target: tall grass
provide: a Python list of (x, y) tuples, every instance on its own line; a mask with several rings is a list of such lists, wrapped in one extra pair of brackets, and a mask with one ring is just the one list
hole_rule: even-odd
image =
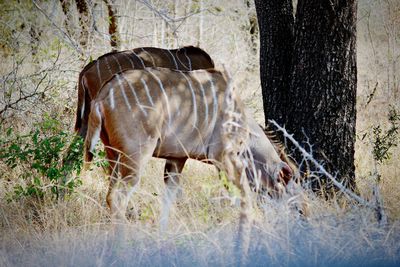
[[(223, 190), (215, 172), (209, 170), (208, 166), (202, 163), (190, 162), (188, 167), (184, 172), (183, 193), (170, 217), (169, 230), (161, 236), (158, 229), (158, 221), (160, 205), (162, 163), (154, 160), (144, 174), (139, 191), (131, 200), (131, 210), (130, 222), (126, 225), (124, 243), (113, 239), (112, 227), (104, 201), (107, 184), (100, 170), (94, 170), (83, 177), (85, 181), (84, 186), (67, 201), (53, 204), (49, 202), (39, 205), (23, 201), (0, 204), (1, 220), (0, 262), (7, 266), (107, 266), (111, 265), (146, 266), (168, 266), (172, 265), (185, 266), (197, 265), (204, 266), (214, 265), (223, 266), (233, 265), (235, 260), (234, 248), (237, 230), (237, 220), (240, 209), (233, 197)], [(399, 262), (400, 242), (400, 223), (396, 221), (386, 226), (379, 225), (372, 210), (332, 199), (326, 201), (308, 192), (310, 215), (306, 220), (291, 208), (289, 198), (279, 202), (269, 201), (257, 207), (255, 215), (256, 219), (252, 229), (249, 257), (249, 265), (296, 266), (378, 266), (382, 264), (395, 266)]]
[[(151, 160), (141, 180), (139, 188), (129, 205), (125, 245), (118, 244), (112, 235), (109, 213), (105, 202), (108, 180), (100, 166), (81, 174), (82, 185), (61, 202), (47, 197), (40, 201), (24, 198), (8, 200), (16, 185), (23, 183), (26, 171), (18, 165), (13, 171), (0, 161), (0, 266), (43, 266), (198, 265), (233, 265), (235, 256), (233, 251), (240, 209), (235, 192), (228, 192), (212, 166), (192, 161), (184, 168), (183, 191), (170, 215), (169, 229), (165, 236), (160, 236), (158, 229), (162, 194), (164, 187), (162, 178), (163, 168), (161, 160)], [(372, 127), (380, 125), (384, 131), (390, 126), (386, 116), (391, 105), (400, 111), (399, 42), (399, 2), (392, 0), (359, 0), (358, 43), (357, 51), (358, 72), (356, 165), (358, 189), (364, 198), (372, 199), (372, 188), (379, 173), (385, 209), (389, 216), (389, 224), (384, 226), (377, 224), (373, 211), (336, 198), (325, 200), (307, 191), (311, 216), (303, 220), (291, 207), (291, 200), (287, 199), (279, 203), (271, 201), (256, 206), (249, 261), (249, 265), (294, 266), (360, 266), (395, 265), (400, 262), (400, 185), (399, 180), (400, 148), (391, 148), (391, 158), (377, 165), (373, 157)], [(2, 56), (0, 67), (1, 84), (0, 111), (8, 103), (18, 100), (20, 89), (25, 93), (39, 92), (34, 98), (19, 103), (2, 115), (1, 135), (12, 125), (17, 132), (27, 132), (46, 114), (60, 121), (62, 130), (72, 131), (76, 101), (76, 83), (80, 69), (92, 59), (109, 51), (107, 36), (108, 16), (102, 1), (93, 1), (92, 12), (96, 19), (96, 29), (92, 29), (90, 42), (83, 58), (65, 41), (59, 29), (65, 31), (64, 18), (58, 1), (44, 1), (39, 4), (48, 15), (51, 21), (27, 2), (18, 5), (12, 2), (2, 3), (0, 52)], [(141, 46), (156, 46), (170, 48), (186, 45), (198, 45), (209, 53), (219, 66), (228, 65), (238, 92), (255, 114), (259, 122), (263, 122), (258, 60), (258, 40), (249, 35), (250, 18), (255, 15), (253, 3), (239, 0), (231, 1), (151, 1), (155, 8), (175, 18), (186, 18), (167, 25), (165, 20), (138, 1), (121, 1), (117, 3), (123, 50)], [(37, 54), (32, 57), (31, 25), (43, 30), (37, 44)], [(77, 38), (79, 29), (77, 20), (72, 18), (73, 38)]]

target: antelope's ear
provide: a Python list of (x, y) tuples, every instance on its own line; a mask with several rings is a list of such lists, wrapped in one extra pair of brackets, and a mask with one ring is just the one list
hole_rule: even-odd
[(286, 163), (282, 162), (283, 163), (282, 167), (280, 171), (280, 177), (284, 182), (287, 186), (288, 183), (291, 179), (293, 175), (293, 171), (292, 170)]

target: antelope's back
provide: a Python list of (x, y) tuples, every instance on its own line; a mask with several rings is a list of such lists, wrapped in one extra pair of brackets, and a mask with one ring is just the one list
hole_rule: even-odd
[(142, 69), (148, 67), (159, 67), (180, 70), (190, 70), (214, 68), (214, 63), (209, 55), (201, 49), (196, 47), (185, 47), (180, 49), (170, 50), (151, 47), (143, 47), (125, 51), (108, 53), (100, 57), (89, 67), (84, 69), (84, 73), (83, 76), (85, 80), (86, 86), (89, 90), (92, 98), (96, 96), (98, 91), (104, 83), (111, 79), (114, 74), (127, 70), (138, 69)]
[(215, 67), (214, 63), (210, 56), (203, 50), (197, 47), (192, 46), (182, 47), (183, 48), (169, 50), (152, 47), (148, 47), (138, 48), (131, 50), (132, 54), (142, 59), (145, 66), (148, 67), (155, 67), (170, 68), (168, 69), (187, 71), (202, 69), (211, 69)]

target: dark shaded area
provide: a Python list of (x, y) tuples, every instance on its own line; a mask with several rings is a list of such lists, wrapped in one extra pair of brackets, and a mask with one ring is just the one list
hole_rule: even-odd
[[(295, 19), (293, 18), (291, 1), (270, 1), (266, 2), (255, 0), (260, 28), (260, 38), (261, 42), (260, 61), (262, 87), (266, 121), (271, 118), (287, 129), (304, 147), (308, 147), (308, 143), (313, 145), (313, 153), (315, 158), (324, 165), (327, 170), (350, 188), (355, 189), (354, 144), (355, 140), (357, 71), (356, 66), (356, 0), (335, 2), (314, 0), (310, 1), (299, 0)], [(312, 188), (321, 188), (320, 180), (312, 180)], [(299, 163), (302, 159), (302, 155), (294, 154)], [(321, 187), (326, 189), (332, 187), (329, 183)]]
[(293, 9), (291, 0), (271, 1), (255, 0), (260, 33), (261, 34), (260, 43), (260, 74), (262, 89), (264, 113), (266, 118), (272, 119), (276, 120), (278, 124), (282, 125), (286, 124), (287, 107), (289, 103), (287, 98), (290, 93), (292, 55), (294, 40), (293, 28), (294, 26)]

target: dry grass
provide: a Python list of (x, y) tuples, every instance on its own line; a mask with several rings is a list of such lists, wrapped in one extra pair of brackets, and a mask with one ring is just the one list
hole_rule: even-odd
[[(56, 203), (48, 199), (40, 203), (28, 199), (6, 202), (7, 196), (20, 181), (24, 170), (16, 169), (12, 172), (0, 163), (0, 266), (50, 266), (191, 265), (235, 265), (234, 247), (239, 209), (235, 196), (225, 190), (214, 168), (191, 160), (184, 170), (183, 193), (171, 213), (168, 234), (159, 236), (158, 225), (163, 188), (161, 160), (152, 160), (146, 170), (139, 189), (132, 199), (128, 211), (130, 222), (126, 227), (126, 239), (124, 244), (118, 243), (112, 236), (109, 214), (105, 202), (108, 183), (101, 169), (95, 168), (82, 175), (83, 185), (64, 202)], [(392, 158), (377, 167), (382, 177), (380, 185), (389, 219), (389, 225), (379, 226), (372, 211), (343, 201), (325, 200), (308, 193), (311, 216), (306, 220), (300, 219), (285, 200), (280, 203), (269, 202), (256, 210), (250, 253), (251, 265), (292, 266), (357, 266), (395, 265), (400, 262), (400, 185), (399, 180), (400, 148), (392, 150)], [(138, 1), (128, 1), (121, 4), (120, 23), (124, 49), (141, 46), (157, 46), (169, 48), (178, 46), (198, 44), (208, 52), (219, 66), (225, 64), (234, 78), (235, 86), (262, 124), (263, 120), (257, 51), (252, 48), (258, 48), (258, 43), (252, 43), (246, 30), (249, 15), (254, 14), (254, 7), (247, 8), (244, 1), (203, 1), (204, 9), (210, 10), (192, 14), (177, 30), (178, 39), (174, 39), (169, 28), (163, 21)], [(399, 4), (392, 0), (359, 0), (358, 57), (357, 135), (371, 134), (371, 127), (380, 124), (387, 127), (387, 112), (390, 104), (400, 109), (400, 78), (398, 74), (400, 50), (399, 37)], [(43, 101), (24, 112), (15, 111), (11, 120), (4, 122), (6, 126), (12, 125), (19, 131), (30, 129), (33, 123), (45, 113), (59, 114), (65, 128), (72, 128), (74, 118), (76, 95), (75, 83), (82, 65), (77, 59), (77, 54), (59, 38), (60, 34), (47, 20), (34, 9), (28, 14), (22, 4), (14, 9), (15, 17), (4, 15), (0, 20), (11, 29), (21, 21), (27, 25), (18, 37), (18, 51), (13, 54), (9, 48), (4, 48), (0, 72), (2, 77), (8, 73), (17, 59), (27, 54), (30, 48), (29, 25), (34, 24), (44, 29), (39, 45), (40, 60), (36, 64), (28, 55), (20, 68), (23, 75), (35, 73), (51, 65), (53, 52), (59, 48), (62, 52), (56, 68), (50, 71), (51, 88)], [(364, 198), (371, 198), (371, 186), (374, 182), (374, 164), (371, 139), (357, 140), (356, 153), (357, 183)], [(95, 7), (99, 32), (93, 32), (86, 56), (96, 57), (109, 51), (108, 42), (102, 33), (107, 31), (107, 15), (102, 4)], [(58, 26), (63, 27), (63, 17), (58, 6), (51, 1), (40, 3)], [(176, 17), (190, 14), (199, 1), (177, 1), (180, 6)], [(171, 6), (174, 1), (152, 1), (156, 7)], [(377, 85), (376, 91), (368, 104), (369, 96)], [(198, 27), (202, 18), (203, 28)]]
[[(26, 202), (1, 203), (1, 222), (0, 263), (5, 266), (107, 266), (111, 265), (146, 266), (163, 266), (168, 265), (189, 266), (193, 265), (206, 266), (212, 265), (227, 266), (235, 264), (234, 244), (236, 238), (239, 207), (223, 189), (215, 173), (211, 176), (207, 165), (191, 164), (184, 174), (183, 193), (170, 217), (170, 227), (165, 235), (160, 236), (158, 229), (159, 204), (161, 183), (152, 177), (161, 173), (161, 162), (152, 162), (143, 177), (140, 190), (131, 201), (132, 212), (131, 221), (125, 228), (125, 237), (123, 241), (114, 239), (107, 210), (104, 201), (107, 185), (96, 169), (86, 177), (84, 186), (66, 202), (55, 204), (30, 205)], [(386, 226), (380, 226), (376, 221), (372, 211), (358, 206), (340, 203), (333, 200), (324, 201), (309, 193), (310, 218), (304, 219), (291, 209), (288, 201), (270, 202), (258, 208), (255, 215), (256, 219), (253, 227), (250, 251), (250, 265), (295, 266), (363, 266), (394, 265), (399, 262), (400, 244), (400, 223), (396, 221)]]
[[(371, 185), (374, 181), (374, 173), (376, 169), (381, 176), (381, 187), (384, 200), (389, 216), (394, 220), (398, 220), (400, 216), (400, 185), (398, 181), (400, 168), (400, 147), (392, 148), (390, 159), (379, 165), (374, 161), (372, 151), (373, 142), (371, 138), (372, 128), (380, 124), (386, 130), (388, 126), (388, 120), (387, 116), (390, 106), (400, 110), (400, 76), (398, 72), (400, 61), (400, 44), (398, 36), (400, 29), (399, 21), (400, 17), (400, 5), (395, 1), (359, 1), (358, 44), (357, 50), (358, 72), (357, 117), (356, 166), (358, 187), (367, 199), (371, 194)], [(366, 134), (364, 140), (361, 138)]]

